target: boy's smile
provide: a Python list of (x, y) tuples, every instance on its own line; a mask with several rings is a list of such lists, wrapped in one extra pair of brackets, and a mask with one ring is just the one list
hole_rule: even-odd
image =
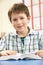
[(11, 22), (13, 26), (16, 30), (17, 32), (21, 32), (22, 33), (27, 31), (27, 27), (29, 20), (29, 19), (26, 15), (25, 13), (12, 13), (11, 18)]

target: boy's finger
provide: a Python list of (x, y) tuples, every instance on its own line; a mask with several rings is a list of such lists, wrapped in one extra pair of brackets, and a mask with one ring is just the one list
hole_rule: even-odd
[(7, 56), (9, 54), (5, 53), (1, 53), (0, 56)]
[(7, 55), (14, 55), (18, 52), (14, 51), (8, 50), (10, 51), (6, 51)]

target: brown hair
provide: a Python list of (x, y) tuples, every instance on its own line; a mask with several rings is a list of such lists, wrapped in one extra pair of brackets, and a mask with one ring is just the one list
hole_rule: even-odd
[(19, 4), (14, 4), (10, 10), (8, 11), (8, 15), (11, 22), (11, 14), (14, 13), (19, 13), (24, 12), (28, 18), (29, 15), (30, 17), (29, 11), (26, 5), (22, 3), (17, 3)]

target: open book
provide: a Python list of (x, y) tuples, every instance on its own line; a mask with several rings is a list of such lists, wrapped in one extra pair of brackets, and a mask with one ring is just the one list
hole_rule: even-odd
[(0, 56), (0, 60), (8, 60), (12, 59), (16, 60), (23, 59), (43, 59), (37, 55), (36, 55), (32, 53), (25, 54), (17, 53), (16, 55), (12, 55), (4, 56)]

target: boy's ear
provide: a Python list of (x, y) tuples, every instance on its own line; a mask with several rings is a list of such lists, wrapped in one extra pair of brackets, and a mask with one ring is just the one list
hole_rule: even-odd
[(26, 17), (29, 19), (27, 20), (30, 20), (30, 16)]

